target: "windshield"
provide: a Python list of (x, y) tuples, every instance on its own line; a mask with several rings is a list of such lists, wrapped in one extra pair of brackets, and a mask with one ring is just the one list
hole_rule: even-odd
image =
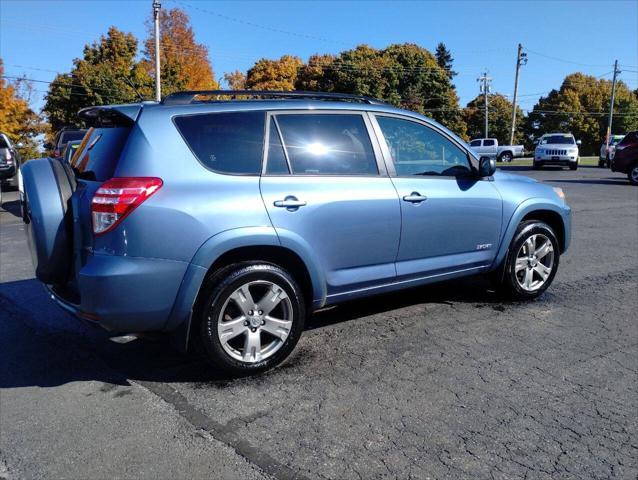
[(569, 135), (550, 135), (541, 139), (541, 145), (552, 144), (564, 144), (571, 145), (575, 144), (573, 136)]

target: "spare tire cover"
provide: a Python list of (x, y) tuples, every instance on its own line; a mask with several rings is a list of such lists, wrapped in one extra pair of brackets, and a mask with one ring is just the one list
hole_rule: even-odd
[(69, 165), (56, 159), (43, 158), (26, 162), (21, 168), (24, 192), (23, 207), (23, 217), (29, 247), (37, 278), (47, 284), (65, 284), (71, 269), (72, 235), (72, 210), (70, 204), (70, 199), (76, 187), (74, 175)]

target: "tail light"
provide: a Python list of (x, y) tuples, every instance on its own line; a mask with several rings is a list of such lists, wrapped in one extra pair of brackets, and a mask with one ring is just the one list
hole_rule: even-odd
[(113, 229), (136, 208), (157, 191), (164, 184), (160, 178), (146, 177), (121, 177), (108, 180), (97, 190), (92, 200), (91, 209), (94, 235), (103, 234)]

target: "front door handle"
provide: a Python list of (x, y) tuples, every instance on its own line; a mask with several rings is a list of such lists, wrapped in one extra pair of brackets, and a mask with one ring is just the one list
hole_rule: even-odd
[(403, 197), (403, 200), (407, 202), (416, 203), (420, 203), (428, 199), (427, 198), (427, 197), (422, 195), (418, 192), (412, 192), (411, 194)]
[(275, 207), (285, 208), (289, 211), (295, 211), (300, 207), (305, 206), (308, 202), (299, 200), (293, 196), (288, 196), (283, 200), (278, 200), (273, 202)]

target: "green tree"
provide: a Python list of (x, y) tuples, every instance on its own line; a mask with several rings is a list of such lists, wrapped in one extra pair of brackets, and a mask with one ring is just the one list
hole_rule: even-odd
[(297, 89), (350, 93), (375, 97), (396, 105), (422, 113), (432, 117), (465, 138), (466, 130), (458, 98), (446, 70), (440, 67), (434, 55), (418, 45), (406, 43), (391, 45), (381, 51), (365, 44), (343, 52), (336, 56), (316, 55), (310, 57), (309, 62), (300, 69), (295, 85)]
[[(196, 42), (188, 14), (178, 8), (161, 10), (159, 19), (160, 27), (160, 40), (161, 80), (162, 94), (166, 95), (179, 90), (199, 90), (216, 89), (220, 87), (214, 76), (214, 72), (209, 59), (208, 48), (204, 45)], [(152, 16), (147, 22), (148, 37), (145, 42), (144, 54), (145, 58), (142, 63), (148, 75), (154, 79), (155, 75), (155, 40)]]
[(453, 58), (451, 52), (448, 50), (443, 42), (441, 42), (436, 46), (435, 56), (438, 64), (442, 69), (446, 71), (449, 79), (452, 80), (454, 76), (458, 73), (452, 70)]
[(70, 73), (56, 75), (47, 92), (44, 109), (53, 130), (58, 130), (64, 126), (81, 126), (82, 122), (77, 116), (78, 110), (87, 106), (133, 102), (139, 100), (138, 93), (150, 99), (152, 92), (152, 81), (140, 63), (136, 61), (137, 49), (137, 41), (132, 34), (122, 32), (115, 27), (110, 27), (106, 36), (102, 36), (99, 41), (84, 47), (83, 58), (74, 60), (74, 66)]
[(0, 131), (8, 136), (14, 145), (22, 142), (23, 147), (17, 148), (23, 160), (25, 160), (39, 156), (36, 137), (46, 131), (46, 125), (41, 117), (29, 107), (29, 93), (32, 89), (29, 83), (21, 79), (11, 83), (5, 81), (3, 60), (0, 58)]
[(252, 68), (248, 70), (245, 83), (246, 88), (253, 90), (267, 90), (290, 91), (295, 89), (295, 84), (299, 70), (303, 65), (302, 61), (297, 56), (285, 55), (278, 60), (272, 60), (263, 58), (256, 62)]
[[(492, 138), (497, 138), (498, 142), (503, 145), (509, 144), (512, 114), (512, 103), (504, 96), (500, 94), (488, 94), (488, 108), (489, 136)], [(484, 122), (485, 116), (484, 99), (484, 95), (479, 95), (469, 102), (464, 112), (464, 117), (467, 128), (467, 133), (470, 138), (484, 138)], [(517, 106), (516, 125), (514, 139), (514, 144), (519, 144), (523, 142), (525, 121), (523, 111)]]
[[(611, 95), (611, 81), (597, 78), (580, 73), (575, 73), (567, 76), (558, 90), (552, 90), (546, 97), (541, 97), (528, 116), (526, 131), (530, 137), (537, 137), (545, 133), (556, 131), (573, 133), (576, 138), (582, 141), (581, 154), (589, 155), (596, 154), (606, 134), (609, 104)], [(638, 97), (621, 81), (617, 83), (614, 109), (613, 134), (621, 134), (638, 128)]]

